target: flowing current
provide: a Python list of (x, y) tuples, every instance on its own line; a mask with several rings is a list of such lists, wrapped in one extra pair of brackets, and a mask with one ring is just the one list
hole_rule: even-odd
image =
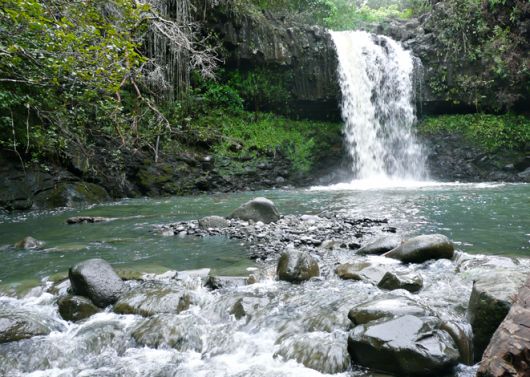
[(344, 129), (348, 151), (353, 161), (352, 170), (355, 177), (360, 180), (422, 180), (426, 178), (425, 159), (421, 146), (416, 139), (413, 130), (415, 119), (413, 100), (414, 91), (412, 82), (414, 65), (413, 56), (395, 41), (387, 37), (374, 35), (363, 31), (346, 31), (342, 32), (331, 32), (336, 47), (339, 63), (338, 74), (342, 95), (342, 116), (345, 123)]

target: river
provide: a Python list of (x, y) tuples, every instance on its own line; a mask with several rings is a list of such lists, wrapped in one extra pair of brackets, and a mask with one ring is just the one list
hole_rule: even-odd
[[(0, 345), (0, 374), (14, 376), (321, 376), (315, 369), (331, 371), (347, 370), (341, 376), (376, 376), (349, 364), (345, 348), (348, 324), (347, 310), (379, 293), (377, 288), (364, 282), (344, 281), (323, 272), (323, 278), (300, 285), (278, 282), (274, 277), (275, 260), (258, 263), (248, 259), (246, 242), (219, 237), (166, 237), (154, 231), (155, 225), (199, 218), (208, 215), (227, 215), (240, 204), (256, 196), (265, 196), (274, 201), (282, 214), (321, 214), (327, 212), (346, 212), (353, 218), (387, 218), (400, 235), (409, 236), (424, 233), (443, 233), (451, 238), (459, 251), (476, 255), (485, 254), (519, 257), (520, 269), (527, 270), (530, 245), (530, 186), (522, 184), (453, 184), (416, 187), (373, 189), (368, 186), (361, 189), (329, 189), (285, 190), (157, 199), (130, 199), (85, 208), (6, 214), (0, 216), (0, 269), (2, 310), (23, 311), (36, 315), (54, 330), (48, 335)], [(214, 291), (203, 288), (199, 280), (183, 283), (199, 297), (190, 310), (164, 319), (161, 332), (181, 331), (184, 340), (175, 347), (146, 347), (134, 336), (147, 319), (136, 315), (120, 315), (106, 311), (76, 325), (62, 320), (57, 312), (57, 297), (65, 291), (47, 292), (52, 280), (63, 279), (69, 266), (92, 257), (105, 258), (117, 269), (150, 273), (149, 278), (166, 282), (163, 271), (211, 268), (214, 275), (248, 275), (248, 269), (263, 271), (257, 284)], [(408, 267), (421, 272), (425, 282), (424, 289), (417, 295), (426, 303), (447, 315), (463, 320), (472, 283), (472, 274), (455, 274), (457, 262), (437, 261), (420, 268)], [(255, 302), (251, 315), (238, 320), (227, 312), (241, 298)], [(114, 221), (96, 224), (66, 225), (65, 219), (78, 215), (114, 217)], [(12, 245), (28, 234), (44, 242), (43, 250), (18, 250)], [(348, 261), (355, 257), (350, 250), (333, 251), (333, 260)], [(472, 375), (474, 368), (460, 365), (453, 374), (459, 376)], [(333, 263), (322, 257), (322, 264)]]

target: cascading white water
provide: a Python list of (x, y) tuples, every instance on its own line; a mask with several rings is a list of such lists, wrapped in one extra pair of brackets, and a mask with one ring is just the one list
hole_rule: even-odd
[(374, 35), (363, 31), (346, 31), (342, 32), (331, 32), (336, 48), (339, 62), (338, 74), (342, 95), (342, 114), (347, 147), (353, 161), (352, 171), (357, 179), (364, 180), (422, 180), (426, 178), (425, 159), (421, 145), (417, 142), (413, 130), (415, 119), (413, 100), (414, 89), (412, 80), (414, 63), (412, 55), (395, 41), (387, 37)]

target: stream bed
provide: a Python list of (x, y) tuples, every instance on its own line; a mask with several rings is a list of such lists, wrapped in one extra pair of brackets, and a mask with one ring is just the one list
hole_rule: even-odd
[[(522, 272), (530, 271), (530, 186), (522, 184), (484, 184), (453, 184), (381, 189), (366, 188), (353, 190), (316, 188), (311, 190), (285, 190), (157, 199), (131, 199), (87, 208), (8, 214), (0, 214), (0, 310), (36, 317), (51, 330), (50, 334), (0, 345), (0, 375), (16, 376), (311, 376), (334, 374), (341, 376), (383, 376), (351, 364), (346, 346), (351, 324), (347, 315), (351, 307), (389, 294), (366, 281), (340, 280), (333, 271), (338, 263), (363, 261), (421, 275), (424, 287), (417, 295), (401, 290), (391, 292), (395, 296), (412, 298), (434, 311), (439, 316), (464, 323), (473, 280), (478, 275), (499, 268), (516, 269)], [(277, 255), (255, 261), (250, 259), (247, 240), (222, 237), (165, 236), (156, 230), (160, 225), (193, 220), (210, 215), (226, 216), (241, 204), (257, 196), (265, 196), (274, 202), (282, 215), (346, 216), (355, 219), (386, 219), (385, 228), (394, 228), (399, 236), (408, 237), (420, 234), (442, 233), (452, 239), (458, 251), (454, 260), (439, 260), (416, 265), (403, 265), (383, 257), (359, 257), (346, 244), (324, 250), (318, 244), (313, 250), (321, 267), (321, 277), (298, 285), (275, 280)], [(130, 314), (117, 314), (108, 309), (78, 323), (65, 322), (57, 312), (57, 299), (66, 292), (67, 284), (61, 282), (70, 266), (90, 258), (104, 258), (122, 273), (168, 289), (185, 289), (193, 294), (193, 302), (188, 310), (146, 317)], [(247, 276), (252, 273), (258, 278), (256, 284), (229, 286), (216, 290), (207, 289), (199, 275), (176, 279), (172, 271), (209, 268), (212, 275)], [(66, 218), (79, 215), (112, 217), (113, 221), (94, 224), (65, 225)], [(40, 250), (24, 250), (13, 247), (16, 242), (29, 235), (45, 243)], [(353, 242), (365, 244), (382, 233), (382, 227), (374, 226)], [(460, 364), (448, 376), (473, 376), (476, 369)], [(133, 290), (139, 283), (131, 279), (125, 283)]]

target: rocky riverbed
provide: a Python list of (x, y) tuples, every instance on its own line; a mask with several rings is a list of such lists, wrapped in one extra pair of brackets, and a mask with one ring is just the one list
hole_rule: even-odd
[[(407, 238), (387, 220), (355, 219), (338, 210), (309, 216), (281, 215), (266, 199), (246, 203), (227, 218), (218, 216), (156, 226), (154, 230), (161, 237), (204, 237), (221, 236), (240, 240), (248, 246), (249, 256), (259, 259), (258, 266), (249, 269), (246, 276), (217, 276), (208, 269), (189, 271), (170, 271), (161, 275), (145, 274), (123, 282), (105, 261), (96, 258), (71, 267), (69, 279), (56, 283), (47, 282), (23, 297), (0, 297), (0, 372), (5, 375), (17, 376), (35, 372), (48, 376), (106, 375), (141, 376), (179, 375), (184, 376), (317, 376), (336, 373), (342, 376), (375, 376), (379, 370), (394, 375), (427, 375), (470, 376), (475, 373), (474, 360), (481, 360), (483, 338), (489, 340), (511, 306), (512, 301), (530, 269), (530, 262), (525, 259), (472, 255), (453, 250), (454, 244), (441, 234)], [(234, 213), (244, 218), (234, 219)]]

